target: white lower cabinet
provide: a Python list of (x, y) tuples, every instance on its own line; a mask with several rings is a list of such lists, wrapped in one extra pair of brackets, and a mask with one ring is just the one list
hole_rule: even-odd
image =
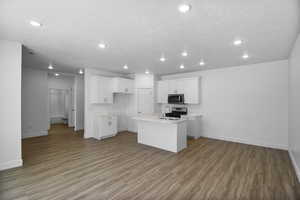
[(95, 115), (94, 124), (94, 138), (101, 140), (102, 139), (109, 137), (115, 136), (117, 133), (117, 116), (109, 115), (104, 115), (98, 114), (100, 115)]
[(197, 116), (188, 116), (182, 117), (187, 119), (187, 134), (190, 138), (191, 137), (195, 139), (199, 139), (197, 138), (201, 137), (202, 133), (202, 124), (201, 115)]

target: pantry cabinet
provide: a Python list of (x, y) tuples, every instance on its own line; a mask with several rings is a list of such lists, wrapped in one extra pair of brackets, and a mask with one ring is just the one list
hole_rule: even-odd
[(183, 92), (186, 104), (199, 104), (200, 102), (200, 82), (198, 77), (196, 78), (190, 78), (182, 79)]
[(168, 87), (168, 82), (166, 81), (158, 81), (157, 84), (157, 102), (160, 103), (167, 103), (168, 101), (168, 92), (169, 94)]
[(199, 77), (192, 77), (190, 78), (175, 79), (158, 81), (157, 84), (157, 103), (167, 103), (168, 94), (184, 94), (185, 104), (199, 104), (200, 102), (200, 81)]
[(91, 104), (113, 104), (113, 97), (112, 82), (112, 78), (108, 77), (96, 76), (96, 75), (91, 77), (90, 82), (89, 95), (89, 99)]

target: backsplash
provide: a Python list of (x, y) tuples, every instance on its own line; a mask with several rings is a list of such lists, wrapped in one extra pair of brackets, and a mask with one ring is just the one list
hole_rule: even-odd
[(188, 109), (188, 113), (202, 113), (201, 105), (199, 104), (195, 105), (191, 104), (180, 105), (172, 104), (161, 104), (160, 107), (160, 113), (163, 113), (170, 112), (172, 107), (187, 107)]

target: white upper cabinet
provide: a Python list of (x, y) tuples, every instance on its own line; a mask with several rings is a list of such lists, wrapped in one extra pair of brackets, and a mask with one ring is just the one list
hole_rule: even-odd
[(158, 81), (157, 84), (157, 103), (167, 103), (168, 97), (168, 81)]
[(124, 78), (116, 77), (117, 78), (113, 78), (113, 91), (114, 93), (118, 93), (133, 94), (134, 92), (134, 82), (133, 80)]
[(99, 76), (94, 75), (96, 76), (92, 76), (91, 79), (89, 90), (89, 97), (90, 103), (95, 104), (112, 104), (113, 102), (112, 80), (112, 78)]
[(200, 82), (199, 77), (194, 77), (190, 78), (186, 78), (178, 79), (166, 80), (158, 81), (157, 86), (157, 103), (167, 103), (168, 94), (184, 94), (185, 102), (187, 104), (199, 104), (200, 102)]
[(175, 80), (168, 80), (163, 82), (166, 82), (168, 85), (168, 94), (178, 94), (177, 81)]
[(194, 77), (196, 78), (190, 78), (182, 79), (182, 84), (184, 92), (183, 91), (184, 97), (184, 102), (187, 104), (199, 104), (200, 102), (200, 82), (198, 77)]

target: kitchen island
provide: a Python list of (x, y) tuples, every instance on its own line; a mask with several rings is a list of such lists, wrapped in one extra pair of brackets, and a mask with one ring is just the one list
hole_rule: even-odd
[(187, 146), (187, 130), (186, 119), (165, 118), (161, 118), (156, 115), (145, 115), (141, 116), (137, 116), (132, 119), (137, 120), (138, 130), (138, 143), (139, 143), (151, 146), (176, 153), (186, 148)]

